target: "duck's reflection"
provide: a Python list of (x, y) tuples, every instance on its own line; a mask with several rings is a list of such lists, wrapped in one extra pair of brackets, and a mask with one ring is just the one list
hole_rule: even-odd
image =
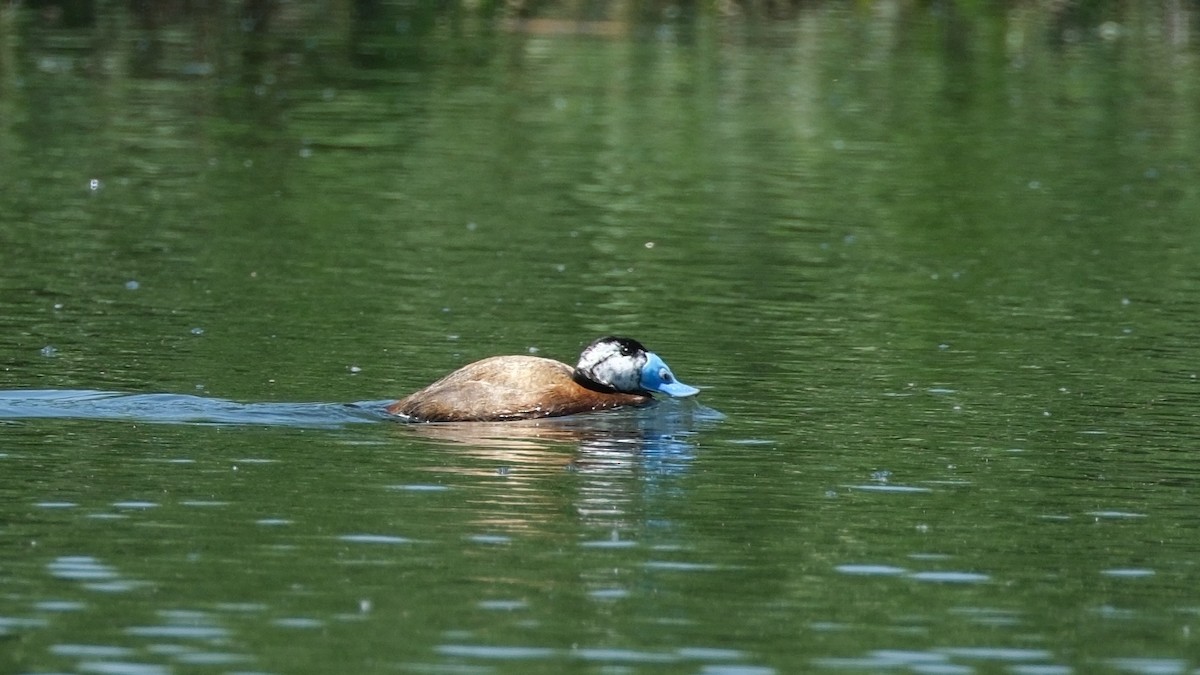
[(565, 417), (499, 422), (484, 422), (409, 424), (401, 425), (404, 431), (444, 445), (456, 453), (506, 465), (571, 466), (579, 470), (609, 470), (626, 466), (635, 460), (665, 471), (683, 471), (695, 452), (694, 437), (703, 429), (714, 425), (725, 417), (718, 411), (693, 402), (678, 403), (666, 401), (645, 408), (625, 409)]
[[(575, 416), (506, 422), (399, 424), (398, 430), (437, 443), (436, 460), (425, 467), (430, 471), (471, 476), (473, 488), (463, 496), (475, 524), (490, 533), (503, 532), (506, 536), (561, 531), (563, 513), (574, 511), (584, 529), (576, 534), (583, 542), (637, 539), (646, 522), (664, 523), (660, 499), (678, 491), (678, 478), (685, 474), (696, 454), (698, 436), (725, 418), (721, 413), (692, 401), (662, 401), (646, 408), (624, 409)], [(575, 480), (562, 480), (564, 472), (576, 476)]]

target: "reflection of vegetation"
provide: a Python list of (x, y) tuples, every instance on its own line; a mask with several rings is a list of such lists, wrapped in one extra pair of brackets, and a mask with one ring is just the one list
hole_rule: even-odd
[[(382, 0), (334, 0), (324, 3), (283, 3), (272, 0), (200, 3), (135, 0), (123, 8), (89, 0), (25, 0), (24, 4), (41, 24), (69, 28), (93, 27), (104, 23), (102, 13), (119, 12), (127, 15), (138, 28), (153, 30), (186, 20), (252, 35), (341, 35), (347, 44), (363, 46), (364, 65), (375, 59), (389, 60), (388, 50), (369, 46), (388, 36), (422, 37), (444, 25), (468, 31), (502, 19), (553, 19), (579, 22), (579, 30), (587, 33), (596, 22), (623, 22), (634, 24), (665, 22), (685, 23), (706, 17), (791, 18), (827, 10), (839, 4), (794, 0), (568, 0), (462, 0), (458, 2), (405, 2)], [(1142, 30), (1156, 27), (1172, 42), (1185, 42), (1197, 21), (1190, 7), (1176, 0), (1153, 3), (1126, 3), (1108, 0), (1092, 2), (1021, 2), (1000, 4), (964, 2), (930, 3), (897, 1), (860, 4), (857, 11), (877, 16), (900, 18), (933, 12), (966, 23), (999, 20), (1040, 25), (1047, 40), (1071, 43), (1095, 34), (1112, 37), (1126, 27)], [(562, 30), (564, 24), (554, 24), (547, 29)]]
[[(119, 283), (184, 262), (231, 294), (254, 293), (264, 278), (298, 279), (297, 265), (314, 276), (288, 307), (320, 314), (332, 304), (347, 310), (326, 338), (353, 343), (361, 322), (394, 322), (389, 331), (437, 338), (481, 335), (460, 350), (475, 358), (502, 347), (524, 349), (519, 335), (535, 335), (567, 354), (581, 339), (653, 321), (667, 307), (749, 325), (766, 318), (805, 316), (817, 301), (863, 307), (880, 287), (909, 278), (898, 260), (922, 260), (932, 274), (969, 271), (1012, 279), (1057, 278), (1065, 287), (1082, 275), (1083, 258), (1061, 264), (1069, 241), (1088, 242), (1094, 250), (1152, 201), (1160, 210), (1196, 199), (1183, 159), (1195, 155), (1197, 126), (1195, 62), (1176, 45), (1192, 20), (1175, 4), (1093, 4), (1087, 13), (1056, 3), (725, 6), (716, 2), (678, 7), (653, 3), (545, 3), (546, 4), (349, 2), (76, 4), (58, 14), (48, 2), (0, 12), (0, 141), (7, 236), (32, 248), (42, 234), (53, 230), (77, 258), (68, 275), (51, 274), (55, 292), (77, 274), (81, 283)], [(745, 352), (745, 335), (676, 329), (717, 349)], [(223, 308), (251, 325), (278, 315), (253, 304)], [(296, 344), (271, 358), (300, 367), (313, 355)], [(897, 328), (868, 319), (859, 327), (865, 340)], [(945, 293), (918, 322), (950, 311)], [(98, 176), (106, 187), (97, 193), (80, 188)], [(873, 307), (879, 315), (899, 320), (895, 307)], [(381, 294), (378, 283), (415, 291)], [(161, 298), (160, 319), (169, 315), (172, 297)], [(1106, 194), (1130, 195), (1118, 210)], [(514, 346), (484, 339), (510, 333)], [(179, 294), (192, 287), (169, 274)], [(770, 355), (747, 368), (772, 368)], [(428, 376), (453, 363), (429, 364)], [(1110, 275), (1128, 261), (1114, 257)]]

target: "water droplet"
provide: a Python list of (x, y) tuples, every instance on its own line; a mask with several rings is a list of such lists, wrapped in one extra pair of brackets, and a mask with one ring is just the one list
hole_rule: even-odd
[(100, 191), (104, 186), (103, 182), (99, 178), (94, 178), (89, 181), (89, 189), (94, 192)]
[(361, 367), (354, 365), (350, 365), (348, 369), (350, 373), (355, 374), (359, 373), (363, 370), (362, 369)]
[(47, 345), (40, 349), (41, 355), (48, 358), (52, 358), (57, 356), (59, 352), (57, 348), (51, 345)]
[(195, 336), (200, 336), (205, 333), (204, 329), (200, 327), (194, 327), (190, 329), (190, 333)]
[(135, 280), (130, 280), (124, 283), (124, 287), (128, 290), (138, 290), (140, 287), (140, 283)]

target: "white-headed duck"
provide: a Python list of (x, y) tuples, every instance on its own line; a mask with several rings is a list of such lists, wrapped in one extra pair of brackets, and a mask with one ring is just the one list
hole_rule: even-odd
[(583, 350), (576, 367), (554, 360), (532, 356), (516, 355), (490, 357), (467, 365), (426, 387), (388, 406), (386, 411), (410, 421), (425, 422), (496, 421), (560, 416), (625, 406), (638, 406), (650, 403), (654, 391), (678, 398), (696, 395), (700, 390), (678, 381), (664, 361), (637, 341), (629, 338), (608, 336), (594, 341)]

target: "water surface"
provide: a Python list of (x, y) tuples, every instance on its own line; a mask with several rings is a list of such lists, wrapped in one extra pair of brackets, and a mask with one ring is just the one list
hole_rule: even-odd
[[(371, 17), (333, 4), (331, 13), (292, 4), (264, 24), (220, 10), (149, 17), (110, 7), (91, 18), (23, 8), (5, 10), (0, 25), (0, 635), (0, 671), (32, 673), (312, 672), (1057, 673), (1192, 673), (1200, 595), (1196, 478), (1200, 186), (1194, 20), (1154, 6), (1079, 10), (805, 6), (775, 17), (678, 12), (607, 22), (516, 22), (463, 10), (408, 9), (383, 3)], [(570, 362), (591, 339), (613, 332), (638, 337), (702, 392), (700, 400), (564, 420), (482, 425), (397, 425), (377, 408), (469, 361), (499, 353), (534, 353)]]

